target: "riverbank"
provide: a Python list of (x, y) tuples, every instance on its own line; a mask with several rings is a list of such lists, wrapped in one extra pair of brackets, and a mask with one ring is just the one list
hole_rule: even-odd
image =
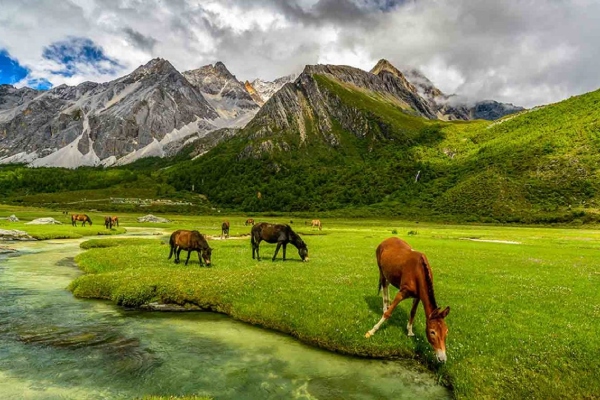
[(266, 398), (314, 398), (318, 399), (347, 398), (366, 400), (385, 398), (413, 398), (439, 400), (452, 398), (450, 392), (437, 384), (432, 374), (413, 360), (391, 362), (340, 356), (305, 345), (287, 335), (254, 327), (216, 313), (155, 313), (127, 310), (105, 301), (78, 300), (65, 289), (69, 282), (82, 274), (72, 260), (80, 252), (80, 239), (14, 243), (18, 256), (0, 259), (0, 353), (4, 355), (0, 371), (0, 392), (3, 399), (67, 399), (88, 400), (101, 398), (120, 399), (148, 398), (193, 399), (207, 397), (223, 400), (250, 400)]
[[(533, 228), (470, 227), (403, 224), (398, 222), (328, 221), (321, 233), (302, 226), (295, 226), (308, 244), (311, 262), (301, 263), (294, 248), (288, 247), (288, 262), (269, 261), (275, 246), (262, 244), (263, 262), (252, 261), (249, 240), (213, 240), (213, 268), (200, 268), (194, 255), (189, 266), (176, 265), (167, 259), (169, 251), (165, 241), (108, 239), (86, 243), (87, 250), (75, 260), (87, 274), (75, 280), (69, 287), (77, 297), (108, 299), (127, 308), (153, 303), (191, 305), (227, 314), (236, 319), (290, 334), (304, 342), (338, 352), (368, 357), (395, 358), (417, 358), (437, 374), (440, 382), (452, 387), (457, 398), (591, 398), (600, 391), (600, 383), (591, 372), (600, 369), (594, 350), (600, 347), (600, 339), (593, 328), (600, 311), (600, 264), (597, 257), (600, 240), (600, 231)], [(373, 338), (366, 340), (363, 335), (381, 316), (381, 298), (377, 294), (378, 274), (373, 251), (384, 238), (391, 236), (393, 230), (427, 255), (433, 268), (436, 298), (440, 306), (450, 305), (447, 365), (438, 365), (424, 336), (424, 316), (421, 306), (417, 314), (414, 339), (405, 336), (409, 302), (402, 303), (391, 318)], [(243, 230), (241, 221), (234, 220), (231, 228)], [(486, 240), (482, 242), (466, 241), (464, 237)], [(512, 241), (521, 244), (508, 244), (497, 241)]]

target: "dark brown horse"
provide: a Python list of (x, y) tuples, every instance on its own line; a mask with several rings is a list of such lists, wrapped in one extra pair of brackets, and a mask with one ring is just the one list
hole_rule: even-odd
[(255, 223), (254, 219), (250, 218), (248, 218), (245, 223), (245, 226), (252, 225), (252, 227)]
[[(380, 273), (379, 290), (383, 289), (383, 318), (364, 336), (368, 338), (374, 334), (384, 322), (388, 319), (399, 302), (407, 298), (414, 298), (407, 327), (408, 336), (414, 336), (412, 329), (414, 319), (419, 302), (423, 302), (426, 319), (426, 336), (435, 351), (437, 359), (441, 362), (445, 362), (447, 358), (445, 344), (448, 329), (444, 320), (450, 310), (449, 306), (442, 310), (438, 307), (434, 296), (432, 271), (425, 255), (412, 249), (407, 243), (398, 238), (393, 237), (381, 242), (376, 251), (376, 255)], [(388, 287), (390, 283), (399, 290), (390, 306)]]
[(264, 240), (268, 243), (278, 243), (272, 259), (274, 261), (279, 251), (281, 246), (283, 246), (283, 259), (285, 262), (286, 256), (286, 247), (289, 242), (298, 249), (298, 253), (302, 261), (308, 261), (308, 250), (306, 245), (300, 237), (293, 231), (289, 225), (273, 224), (263, 222), (253, 226), (251, 230), (252, 258), (257, 258), (260, 262), (259, 249), (260, 242)]
[(82, 221), (82, 226), (85, 226), (86, 222), (91, 226), (92, 225), (92, 221), (87, 214), (72, 214), (71, 217), (72, 222), (72, 226), (77, 226), (77, 221)]
[(222, 224), (222, 228), (221, 239), (229, 237), (229, 233), (230, 225), (229, 221), (224, 221)]
[(175, 263), (180, 263), (180, 254), (182, 250), (188, 251), (188, 253), (185, 265), (188, 265), (190, 257), (192, 251), (197, 251), (200, 265), (203, 266), (203, 259), (207, 266), (211, 266), (211, 255), (212, 251), (203, 235), (197, 231), (181, 230), (174, 231), (170, 238), (170, 253), (168, 259), (172, 259), (171, 258), (175, 252)]
[(112, 229), (114, 225), (115, 226), (119, 227), (119, 221), (117, 216), (107, 216), (103, 219), (105, 220), (105, 225), (106, 229)]

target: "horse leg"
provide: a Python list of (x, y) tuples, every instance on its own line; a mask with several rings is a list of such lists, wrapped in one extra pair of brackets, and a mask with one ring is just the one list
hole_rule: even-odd
[(199, 249), (197, 252), (199, 260), (200, 267), (201, 266), (203, 266), (204, 265), (202, 259), (201, 255), (201, 251)]
[(413, 300), (413, 304), (411, 309), (410, 316), (407, 326), (408, 334), (408, 336), (414, 336), (413, 330), (412, 330), (414, 318), (416, 314), (417, 308), (420, 301), (419, 297)]
[(279, 242), (278, 241), (277, 246), (275, 252), (273, 256), (272, 261), (275, 261), (275, 259), (279, 251), (282, 244)]
[(175, 263), (180, 263), (180, 254), (182, 250), (182, 249), (180, 246), (177, 250), (176, 256)]
[(285, 242), (283, 245), (283, 261), (287, 260), (286, 259), (286, 248), (287, 244)]
[(188, 252), (185, 264), (187, 267), (190, 258), (191, 252), (191, 250), (188, 250)]
[(400, 301), (401, 301), (408, 297), (409, 291), (403, 289), (398, 292), (389, 308), (384, 312), (382, 317), (378, 323), (369, 331), (365, 335), (366, 338), (369, 338), (375, 334), (376, 332), (385, 321), (390, 318), (393, 311)]
[(383, 278), (384, 280), (382, 283), (382, 288), (383, 308), (383, 312), (385, 313), (388, 309), (390, 305), (389, 292), (389, 282)]

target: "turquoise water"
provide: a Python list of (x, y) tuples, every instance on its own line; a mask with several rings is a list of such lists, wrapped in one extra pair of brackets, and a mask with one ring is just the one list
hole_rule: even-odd
[(168, 313), (127, 311), (108, 302), (75, 299), (65, 288), (80, 272), (73, 263), (73, 258), (79, 251), (80, 240), (11, 243), (21, 255), (0, 258), (0, 399), (100, 399), (139, 398), (149, 395), (208, 395), (218, 399), (441, 399), (450, 398), (450, 392), (435, 383), (433, 376), (415, 363), (360, 359), (333, 354), (304, 345), (289, 337), (234, 321), (225, 316), (211, 313)]

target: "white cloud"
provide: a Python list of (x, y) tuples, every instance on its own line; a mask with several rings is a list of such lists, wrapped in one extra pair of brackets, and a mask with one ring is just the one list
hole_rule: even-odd
[(596, 89), (600, 85), (596, 70), (600, 57), (600, 47), (596, 45), (600, 32), (600, 3), (593, 0), (511, 0), (492, 2), (476, 0), (419, 0), (407, 1), (350, 0), (204, 0), (199, 2), (190, 0), (2, 0), (0, 19), (0, 48), (4, 48), (23, 65), (31, 70), (31, 77), (48, 79), (53, 84), (75, 84), (86, 80), (105, 81), (116, 77), (84, 69), (75, 76), (66, 77), (49, 73), (55, 67), (42, 58), (43, 49), (70, 36), (88, 38), (103, 48), (106, 55), (116, 60), (129, 72), (154, 57), (167, 58), (181, 71), (222, 60), (239, 79), (259, 77), (270, 79), (301, 70), (305, 64), (318, 63), (348, 64), (368, 70), (378, 58), (386, 58), (398, 66), (409, 65), (419, 68), (441, 89), (449, 93), (456, 92), (473, 99), (489, 98), (527, 106), (556, 101), (572, 95)]

